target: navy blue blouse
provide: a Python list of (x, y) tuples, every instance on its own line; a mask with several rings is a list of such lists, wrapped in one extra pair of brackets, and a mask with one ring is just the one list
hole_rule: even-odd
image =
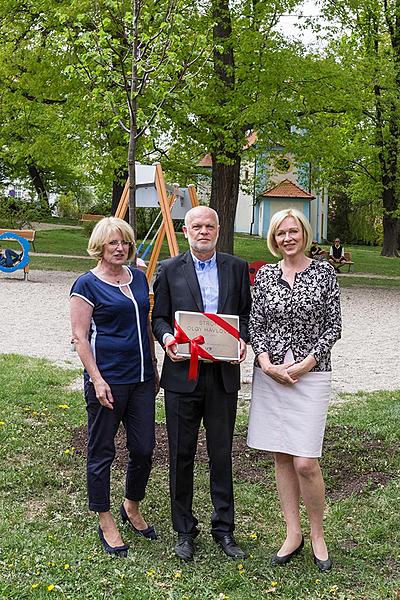
[[(113, 284), (105, 281), (90, 271), (80, 276), (74, 283), (71, 289), (70, 295), (79, 297), (89, 303), (93, 308), (89, 337), (89, 341), (99, 370), (103, 378), (110, 384), (131, 384), (145, 381), (151, 378), (154, 374), (147, 327), (149, 308), (149, 293), (147, 281), (143, 272), (133, 267), (128, 267), (130, 275), (130, 281), (125, 285)], [(85, 369), (84, 374), (86, 381), (90, 377)]]

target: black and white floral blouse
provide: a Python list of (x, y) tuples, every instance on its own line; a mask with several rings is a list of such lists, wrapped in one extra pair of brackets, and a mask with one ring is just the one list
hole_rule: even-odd
[(334, 269), (328, 262), (313, 261), (305, 270), (296, 274), (292, 289), (283, 278), (280, 263), (265, 265), (259, 269), (255, 280), (249, 326), (250, 340), (256, 357), (263, 352), (268, 352), (270, 361), (274, 364), (282, 364), (287, 350), (292, 350), (295, 361), (299, 362), (311, 354), (317, 362), (312, 371), (331, 371), (330, 351), (333, 345), (341, 336), (341, 323), (340, 292)]

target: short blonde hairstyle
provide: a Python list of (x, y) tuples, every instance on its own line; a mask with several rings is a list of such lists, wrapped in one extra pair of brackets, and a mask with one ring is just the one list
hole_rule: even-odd
[(303, 235), (303, 250), (304, 250), (311, 245), (313, 234), (311, 226), (308, 220), (302, 212), (294, 208), (288, 208), (275, 213), (272, 217), (270, 223), (267, 235), (267, 244), (270, 251), (274, 256), (281, 256), (276, 243), (275, 234), (281, 224), (286, 217), (293, 217), (301, 227)]
[(125, 220), (114, 217), (104, 217), (95, 226), (89, 239), (87, 251), (92, 258), (101, 259), (103, 255), (103, 248), (106, 243), (112, 239), (112, 235), (118, 232), (122, 235), (123, 240), (130, 242), (128, 257), (129, 260), (136, 253), (136, 249), (133, 229)]

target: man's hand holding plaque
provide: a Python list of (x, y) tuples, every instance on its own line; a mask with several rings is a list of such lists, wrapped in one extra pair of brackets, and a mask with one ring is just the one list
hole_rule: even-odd
[(176, 311), (175, 316), (175, 336), (166, 341), (166, 348), (168, 356), (174, 361), (190, 359), (189, 379), (197, 379), (198, 367), (198, 360), (214, 361), (241, 362), (246, 357), (246, 344), (240, 339), (239, 328), (239, 318), (235, 315), (225, 315), (185, 311)]

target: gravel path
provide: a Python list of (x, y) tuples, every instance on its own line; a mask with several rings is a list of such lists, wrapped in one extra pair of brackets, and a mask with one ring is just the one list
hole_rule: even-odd
[[(400, 389), (400, 321), (399, 316), (400, 288), (370, 288), (343, 288), (342, 294), (343, 330), (342, 338), (335, 346), (333, 352), (333, 393), (379, 390), (384, 389)], [(0, 353), (16, 353), (47, 358), (60, 365), (78, 367), (80, 363), (76, 353), (71, 352), (68, 297), (70, 287), (77, 275), (72, 273), (37, 271), (32, 271), (27, 282), (23, 282), (21, 272), (10, 275), (0, 274), (0, 299), (2, 310), (0, 325)], [(243, 383), (247, 384), (251, 382), (252, 362), (251, 350), (242, 370)], [(160, 359), (163, 351), (157, 346)]]

